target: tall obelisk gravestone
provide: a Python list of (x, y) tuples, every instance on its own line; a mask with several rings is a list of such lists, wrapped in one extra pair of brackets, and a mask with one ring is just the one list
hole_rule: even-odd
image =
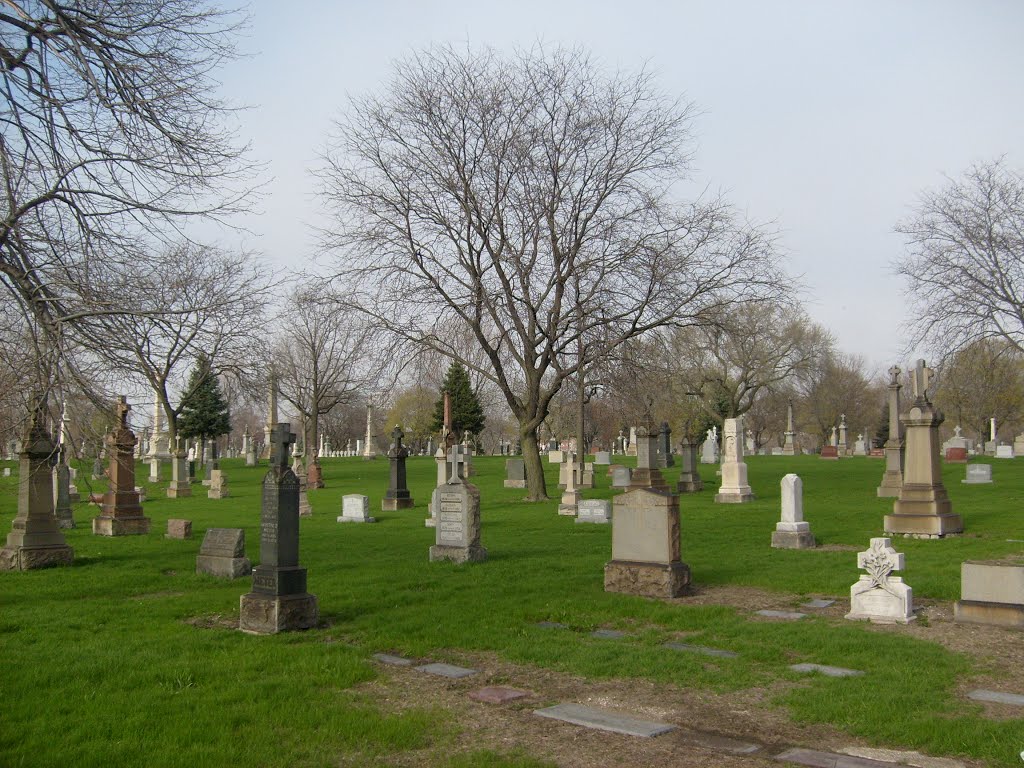
[(100, 515), (92, 519), (92, 526), (94, 535), (114, 536), (147, 534), (150, 529), (150, 519), (144, 516), (139, 494), (135, 489), (135, 464), (134, 449), (137, 443), (136, 437), (127, 424), (130, 408), (124, 396), (119, 396), (116, 405), (118, 424), (116, 428), (107, 438), (110, 456), (109, 475), (110, 486), (103, 498)]
[(315, 596), (307, 593), (307, 571), (299, 566), (298, 550), (299, 540), (299, 479), (288, 466), (289, 447), (296, 441), (289, 423), (276, 423), (271, 431), (270, 468), (263, 481), (260, 546), (260, 564), (254, 569), (252, 591), (240, 597), (240, 630), (255, 634), (271, 634), (283, 631), (312, 628), (318, 622), (318, 602)]
[(884, 517), (884, 530), (886, 534), (901, 534), (922, 538), (938, 538), (963, 532), (962, 517), (952, 512), (952, 505), (941, 478), (939, 427), (944, 420), (943, 414), (932, 406), (927, 394), (933, 372), (925, 366), (925, 360), (918, 360), (915, 370), (911, 372), (912, 391), (915, 399), (910, 409), (901, 419), (905, 427), (905, 439), (906, 445), (902, 487), (892, 513)]
[(71, 565), (74, 551), (67, 544), (54, 513), (52, 472), (56, 459), (56, 449), (50, 437), (43, 428), (44, 417), (41, 402), (34, 413), (28, 433), (22, 442), (22, 451), (20, 455), (18, 509), (4, 547), (0, 551), (0, 570), (27, 570), (60, 565)]
[(882, 481), (877, 490), (877, 497), (898, 497), (903, 483), (904, 446), (903, 433), (899, 412), (900, 404), (900, 392), (901, 386), (899, 381), (900, 371), (899, 367), (894, 366), (888, 370), (890, 375), (889, 394), (889, 435), (884, 447), (886, 466)]

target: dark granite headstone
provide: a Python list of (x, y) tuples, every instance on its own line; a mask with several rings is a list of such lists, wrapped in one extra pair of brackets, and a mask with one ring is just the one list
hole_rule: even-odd
[(382, 511), (393, 511), (414, 507), (414, 502), (407, 487), (406, 472), (406, 460), (409, 452), (402, 442), (404, 435), (400, 427), (396, 425), (391, 434), (392, 440), (388, 453), (390, 475), (389, 486), (382, 501)]
[(509, 488), (526, 488), (525, 468), (524, 459), (509, 459), (505, 461), (506, 471), (506, 478), (504, 482), (504, 487)]
[(677, 486), (677, 493), (689, 493), (701, 491), (704, 487), (702, 479), (697, 468), (697, 453), (698, 447), (695, 441), (686, 436), (680, 443), (680, 458), (681, 468)]

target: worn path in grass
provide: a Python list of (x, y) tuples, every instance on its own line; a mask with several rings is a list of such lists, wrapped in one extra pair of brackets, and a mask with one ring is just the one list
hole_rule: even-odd
[[(545, 703), (598, 697), (662, 709), (681, 723), (699, 718), (704, 729), (740, 737), (746, 728), (767, 743), (872, 743), (956, 756), (991, 765), (1018, 764), (1024, 729), (1020, 713), (964, 698), (974, 686), (1021, 692), (1020, 633), (952, 625), (948, 619), (962, 560), (1019, 556), (1024, 485), (1024, 462), (996, 462), (993, 486), (961, 486), (963, 467), (946, 467), (947, 484), (968, 535), (943, 542), (896, 540), (907, 561), (905, 576), (928, 618), (910, 627), (874, 627), (843, 621), (849, 587), (856, 579), (855, 555), (876, 535), (891, 502), (873, 497), (883, 464), (865, 458), (829, 463), (813, 458), (753, 457), (748, 464), (757, 502), (741, 506), (713, 505), (714, 468), (701, 466), (708, 491), (681, 499), (684, 559), (692, 566), (697, 590), (685, 599), (657, 601), (603, 593), (601, 571), (610, 554), (610, 527), (577, 525), (555, 514), (556, 502), (525, 504), (521, 492), (502, 488), (503, 459), (477, 458), (487, 563), (465, 567), (426, 562), (434, 531), (422, 526), (436, 468), (430, 459), (411, 459), (408, 476), (417, 508), (397, 513), (377, 513), (386, 484), (386, 461), (324, 460), (327, 488), (309, 493), (316, 514), (302, 521), (301, 561), (322, 607), (323, 626), (308, 633), (255, 639), (236, 632), (238, 596), (248, 590), (248, 579), (230, 583), (194, 575), (194, 560), (204, 531), (211, 526), (245, 527), (250, 557), (258, 559), (259, 482), (264, 471), (225, 460), (233, 498), (209, 501), (200, 485), (192, 500), (168, 500), (152, 485), (145, 512), (154, 520), (150, 536), (103, 540), (88, 533), (89, 508), (75, 506), (80, 528), (68, 534), (77, 556), (75, 568), (28, 574), (0, 574), (0, 753), (0, 764), (132, 766), (143, 752), (151, 765), (414, 765), (444, 765), (450, 754), (469, 753), (459, 765), (530, 765), (529, 758), (473, 753), (478, 746), (506, 755), (514, 746), (565, 765), (605, 765), (588, 746), (608, 737), (526, 716), (521, 707), (485, 708), (443, 683), (376, 667), (370, 654), (385, 650), (425, 660), (480, 663), (488, 681), (535, 684)], [(809, 552), (773, 551), (768, 545), (779, 507), (778, 479), (791, 470), (804, 477), (806, 516), (823, 547)], [(337, 525), (342, 493), (366, 492), (380, 524)], [(797, 623), (751, 617), (758, 608), (795, 610), (812, 595), (839, 601)], [(796, 661), (864, 669), (862, 678), (840, 680), (796, 675), (787, 668)], [(712, 659), (665, 649), (672, 640), (737, 652), (734, 659)], [(162, 539), (167, 517), (192, 518), (196, 537), (187, 543)], [(15, 509), (13, 477), (0, 483), (0, 518), (8, 526)], [(599, 626), (628, 633), (623, 640), (600, 640), (588, 634)], [(606, 476), (599, 474), (600, 488), (587, 496), (612, 498)], [(565, 623), (564, 632), (541, 629), (538, 622)]]

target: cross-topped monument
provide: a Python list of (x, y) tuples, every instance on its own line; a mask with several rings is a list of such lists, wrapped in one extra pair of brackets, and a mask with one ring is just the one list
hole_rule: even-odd
[(402, 444), (404, 433), (397, 423), (391, 434), (392, 442), (388, 452), (389, 466), (389, 486), (382, 501), (382, 511), (393, 511), (414, 507), (414, 501), (407, 487), (406, 468), (406, 460), (409, 452)]
[(923, 400), (928, 403), (927, 391), (930, 387), (932, 379), (934, 375), (934, 371), (925, 365), (925, 360), (919, 359), (911, 375), (912, 392), (916, 400)]
[(283, 469), (287, 468), (292, 445), (296, 443), (296, 434), (291, 432), (289, 423), (275, 423), (271, 428), (269, 433), (270, 441), (270, 467)]

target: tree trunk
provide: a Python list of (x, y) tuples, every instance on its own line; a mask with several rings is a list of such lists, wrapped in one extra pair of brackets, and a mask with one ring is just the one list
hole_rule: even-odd
[(536, 430), (520, 425), (520, 438), (523, 455), (528, 490), (527, 501), (544, 501), (548, 499), (542, 461), (538, 449)]

